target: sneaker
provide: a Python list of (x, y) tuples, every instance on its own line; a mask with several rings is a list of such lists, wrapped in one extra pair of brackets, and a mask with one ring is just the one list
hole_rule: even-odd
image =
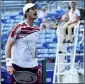
[(67, 43), (74, 43), (72, 41), (68, 40)]
[(64, 38), (63, 43), (66, 43), (66, 40)]
[(59, 51), (59, 53), (64, 53), (61, 51)]
[(63, 53), (65, 54), (65, 52), (59, 51), (60, 54)]

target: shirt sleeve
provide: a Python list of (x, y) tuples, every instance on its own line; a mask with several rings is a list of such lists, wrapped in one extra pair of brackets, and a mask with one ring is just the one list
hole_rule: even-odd
[(76, 15), (80, 17), (80, 12), (77, 8), (76, 13)]
[(20, 31), (21, 24), (20, 26), (20, 24), (16, 24), (11, 31), (9, 37), (11, 37), (14, 41), (16, 39), (17, 35)]

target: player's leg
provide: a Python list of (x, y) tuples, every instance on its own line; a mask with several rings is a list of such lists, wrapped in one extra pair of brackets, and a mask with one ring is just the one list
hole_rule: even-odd
[(41, 84), (41, 73), (42, 75), (40, 67), (38, 65), (38, 70), (36, 74), (38, 79), (36, 83), (37, 84)]
[(37, 76), (37, 81), (34, 83), (32, 84), (41, 84), (41, 73), (40, 66), (38, 66), (36, 67), (31, 70), (29, 70)]

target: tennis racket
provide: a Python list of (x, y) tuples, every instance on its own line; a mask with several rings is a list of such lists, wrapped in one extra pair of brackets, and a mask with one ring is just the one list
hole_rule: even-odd
[(18, 71), (14, 73), (13, 76), (16, 82), (24, 84), (28, 84), (35, 83), (37, 81), (37, 77), (36, 74), (33, 73), (29, 71)]

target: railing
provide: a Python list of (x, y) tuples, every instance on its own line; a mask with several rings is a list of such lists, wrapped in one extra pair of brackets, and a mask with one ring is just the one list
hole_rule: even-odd
[(1, 9), (3, 13), (6, 11), (14, 11), (17, 10), (15, 11), (21, 10), (23, 6), (26, 2), (25, 0), (2, 0), (1, 3)]

